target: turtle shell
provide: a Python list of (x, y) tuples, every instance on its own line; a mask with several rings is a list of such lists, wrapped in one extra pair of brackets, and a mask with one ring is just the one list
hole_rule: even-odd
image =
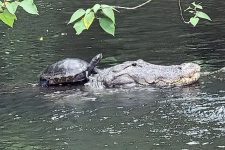
[(47, 82), (47, 85), (55, 85), (59, 84), (72, 83), (81, 82), (87, 80), (87, 76), (86, 73), (89, 63), (86, 62), (86, 61), (76, 58), (69, 58), (62, 60), (55, 63), (49, 66), (44, 70), (40, 76), (40, 82)]

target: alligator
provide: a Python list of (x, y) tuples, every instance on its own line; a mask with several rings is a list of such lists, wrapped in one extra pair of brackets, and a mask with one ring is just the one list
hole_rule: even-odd
[(200, 72), (201, 68), (198, 64), (192, 63), (183, 63), (179, 65), (164, 66), (152, 64), (140, 59), (135, 61), (127, 61), (121, 64), (116, 65), (102, 70), (99, 69), (98, 74), (94, 74), (89, 77), (89, 81), (84, 85), (88, 87), (99, 88), (123, 87), (144, 86), (153, 85), (162, 87), (167, 86), (171, 87), (172, 86), (182, 86), (192, 84), (198, 81), (200, 77)]

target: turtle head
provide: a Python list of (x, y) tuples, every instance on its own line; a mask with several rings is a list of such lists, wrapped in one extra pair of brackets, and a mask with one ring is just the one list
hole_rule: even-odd
[(101, 60), (103, 56), (102, 57), (102, 53), (99, 54), (98, 53), (95, 57), (94, 56), (88, 66), (88, 69), (87, 70), (89, 74), (91, 73), (96, 66)]

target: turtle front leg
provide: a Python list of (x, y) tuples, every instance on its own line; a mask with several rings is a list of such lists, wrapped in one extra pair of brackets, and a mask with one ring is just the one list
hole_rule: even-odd
[(49, 82), (50, 81), (46, 80), (41, 79), (39, 83), (41, 87), (49, 87)]

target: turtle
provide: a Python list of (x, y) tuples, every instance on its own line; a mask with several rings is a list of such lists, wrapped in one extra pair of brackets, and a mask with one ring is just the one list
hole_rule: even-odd
[(88, 81), (88, 78), (91, 74), (96, 73), (97, 73), (96, 65), (100, 62), (102, 58), (102, 54), (100, 53), (93, 57), (90, 63), (78, 58), (67, 58), (50, 65), (41, 73), (40, 78), (40, 85), (44, 87), (47, 86), (55, 85), (72, 84), (86, 82)]

